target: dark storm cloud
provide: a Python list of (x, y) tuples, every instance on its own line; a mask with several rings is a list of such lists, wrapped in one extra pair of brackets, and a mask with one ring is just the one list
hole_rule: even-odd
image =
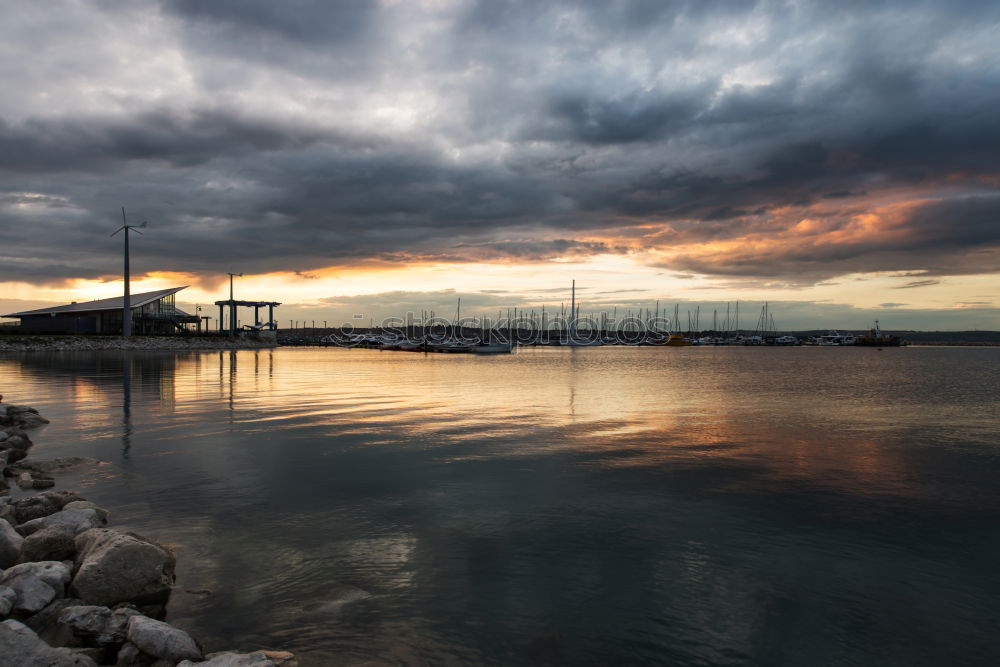
[[(4, 9), (0, 115), (0, 280), (44, 281), (115, 274), (118, 244), (106, 238), (120, 204), (154, 224), (136, 246), (138, 267), (179, 271), (300, 271), (367, 261), (532, 261), (654, 247), (672, 257), (664, 266), (677, 271), (806, 283), (849, 272), (895, 270), (940, 275), (1000, 270), (998, 206), (1000, 65), (994, 43), (1000, 5), (992, 2), (503, 2), (496, 0), (434, 4), (355, 2), (164, 2), (124, 7), (78, 2), (42, 15), (20, 4)], [(841, 240), (858, 216), (901, 190), (920, 201), (896, 216), (892, 235), (875, 228)], [(807, 216), (828, 236), (802, 241), (793, 227)], [(765, 242), (717, 252), (696, 252), (698, 244), (750, 240)]]
[(229, 38), (236, 38), (238, 32), (277, 36), (293, 44), (303, 43), (318, 46), (328, 45), (332, 41), (353, 41), (363, 34), (371, 23), (378, 4), (367, 0), (342, 0), (338, 2), (316, 2), (308, 0), (288, 0), (278, 3), (267, 0), (235, 0), (223, 3), (194, 0), (166, 0), (161, 4), (169, 11), (185, 18), (200, 29), (212, 29), (233, 31)]
[(262, 119), (242, 118), (232, 111), (198, 110), (183, 112), (161, 109), (148, 111), (124, 118), (89, 118), (83, 117), (33, 118), (21, 123), (12, 124), (0, 119), (0, 170), (17, 173), (33, 171), (47, 173), (63, 171), (121, 168), (123, 164), (134, 161), (163, 162), (175, 167), (194, 167), (214, 159), (252, 155), (280, 150), (289, 151), (297, 150), (325, 139), (336, 144), (338, 137), (313, 129), (290, 126)]
[(686, 92), (672, 96), (651, 95), (631, 92), (620, 98), (607, 99), (592, 92), (586, 94), (578, 91), (553, 94), (539, 127), (527, 130), (523, 135), (527, 139), (580, 142), (588, 144), (628, 144), (633, 142), (658, 140), (673, 132), (686, 131), (702, 110), (711, 90)]

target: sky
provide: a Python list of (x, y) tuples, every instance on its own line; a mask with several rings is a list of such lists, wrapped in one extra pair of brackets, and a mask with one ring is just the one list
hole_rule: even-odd
[(877, 317), (886, 329), (1000, 329), (1000, 4), (992, 0), (906, 1), (596, 0), (589, 2), (470, 0), (143, 2), (67, 0), (0, 2), (0, 313), (121, 294), (121, 236), (111, 238), (125, 207), (130, 223), (149, 222), (132, 243), (133, 293), (188, 284), (178, 303), (188, 309), (228, 297), (228, 272), (236, 272), (236, 298), (280, 301), (278, 324), (354, 321), (433, 310), (439, 315), (489, 313), (513, 307), (558, 310), (575, 278), (583, 313), (656, 307), (720, 312), (738, 300), (751, 312), (766, 300), (780, 328), (866, 327)]

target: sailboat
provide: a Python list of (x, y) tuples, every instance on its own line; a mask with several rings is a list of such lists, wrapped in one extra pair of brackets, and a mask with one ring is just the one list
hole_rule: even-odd
[(563, 346), (577, 347), (588, 346), (600, 346), (604, 343), (594, 331), (588, 331), (589, 337), (583, 338), (579, 338), (577, 328), (578, 309), (575, 299), (575, 280), (573, 280), (572, 285), (571, 308), (568, 329), (568, 335), (559, 342)]
[(485, 319), (483, 319), (478, 343), (472, 346), (471, 352), (478, 354), (510, 354), (514, 349), (510, 340), (505, 343), (494, 343), (489, 328)]

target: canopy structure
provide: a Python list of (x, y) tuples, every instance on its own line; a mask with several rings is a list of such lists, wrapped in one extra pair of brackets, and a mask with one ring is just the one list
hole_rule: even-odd
[[(235, 335), (237, 331), (237, 313), (239, 307), (254, 308), (254, 325), (244, 325), (245, 328), (256, 331), (265, 330), (275, 331), (278, 327), (274, 318), (273, 309), (281, 304), (280, 302), (260, 301), (249, 301), (230, 299), (214, 302), (219, 308), (219, 330), (223, 330), (223, 324), (226, 320), (225, 308), (229, 307), (229, 330), (231, 335)], [(260, 322), (260, 308), (268, 307), (268, 322)]]

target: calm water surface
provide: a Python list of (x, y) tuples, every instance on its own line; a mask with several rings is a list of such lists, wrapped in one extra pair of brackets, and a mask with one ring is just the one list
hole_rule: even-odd
[(302, 348), (269, 351), (161, 353), (48, 353), (0, 357), (0, 391), (7, 401), (36, 405), (53, 423), (36, 434), (33, 456), (90, 455), (108, 463), (62, 482), (112, 510), (114, 524), (173, 545), (178, 555), (178, 582), (168, 618), (204, 639), (207, 648), (289, 648), (307, 664), (882, 665), (998, 664), (1000, 652), (1000, 349), (534, 348), (495, 358)]

